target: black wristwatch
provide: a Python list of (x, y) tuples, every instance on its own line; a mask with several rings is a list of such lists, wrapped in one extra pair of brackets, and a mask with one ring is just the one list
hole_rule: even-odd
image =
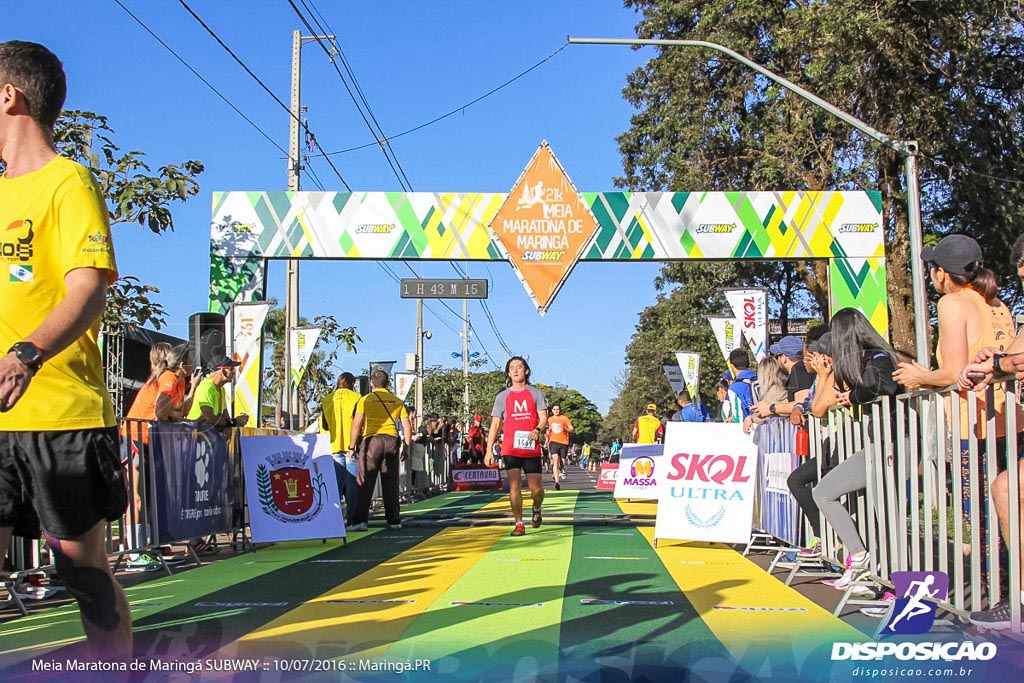
[(775, 415), (777, 414), (776, 404), (770, 404), (769, 409), (770, 414)]
[(1002, 360), (1007, 354), (998, 352), (993, 354), (992, 359), (992, 363), (994, 374), (1003, 374), (1000, 364)]
[(14, 353), (17, 359), (35, 374), (39, 371), (43, 363), (43, 355), (39, 348), (32, 343), (27, 341), (20, 341), (12, 345), (7, 353)]

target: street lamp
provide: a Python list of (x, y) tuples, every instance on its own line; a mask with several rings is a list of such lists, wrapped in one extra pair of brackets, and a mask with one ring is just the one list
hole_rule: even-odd
[(480, 357), (480, 352), (468, 352), (468, 341), (464, 336), (463, 352), (451, 352), (452, 358), (461, 358), (463, 362), (464, 392), (463, 404), (464, 415), (468, 420), (469, 412), (469, 388), (468, 369), (469, 359), (474, 359)]
[(743, 64), (821, 108), (888, 147), (903, 156), (907, 188), (908, 231), (910, 237), (915, 339), (915, 348), (918, 361), (927, 366), (930, 362), (928, 350), (928, 311), (921, 254), (923, 239), (920, 212), (920, 197), (916, 157), (919, 149), (916, 141), (895, 139), (875, 129), (861, 120), (845, 112), (803, 88), (736, 52), (719, 44), (705, 41), (674, 39), (626, 39), (574, 38), (570, 37), (567, 42), (581, 44), (676, 46), (705, 48), (717, 51)]

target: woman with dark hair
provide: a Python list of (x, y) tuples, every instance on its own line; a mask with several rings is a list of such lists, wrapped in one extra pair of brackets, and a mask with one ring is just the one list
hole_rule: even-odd
[[(897, 356), (896, 351), (878, 334), (864, 315), (856, 309), (846, 308), (835, 313), (830, 323), (833, 366), (837, 403), (842, 406), (857, 406), (867, 404), (883, 396), (894, 396), (904, 390), (893, 377)], [(812, 492), (814, 501), (829, 524), (839, 536), (847, 553), (846, 570), (840, 579), (825, 582), (840, 590), (846, 590), (851, 583), (869, 571), (870, 558), (847, 507), (838, 501), (841, 496), (865, 489), (867, 484), (866, 451), (861, 449), (824, 475)], [(894, 420), (892, 412), (896, 406), (893, 401), (890, 406), (890, 419)], [(873, 451), (872, 457), (879, 458), (881, 454)]]

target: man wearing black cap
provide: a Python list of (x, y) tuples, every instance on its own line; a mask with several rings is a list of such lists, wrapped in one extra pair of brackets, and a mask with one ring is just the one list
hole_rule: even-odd
[(235, 418), (231, 417), (226, 401), (224, 386), (235, 378), (235, 370), (241, 363), (221, 354), (213, 358), (210, 364), (214, 371), (200, 382), (195, 392), (192, 407), (186, 419), (204, 422), (219, 428), (242, 427), (248, 422), (248, 415), (243, 414)]

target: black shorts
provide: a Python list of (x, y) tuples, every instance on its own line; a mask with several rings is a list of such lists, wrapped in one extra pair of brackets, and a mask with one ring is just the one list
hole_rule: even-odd
[(523, 457), (506, 455), (502, 457), (504, 466), (506, 470), (520, 469), (526, 474), (541, 474), (542, 468), (541, 457)]
[(61, 539), (75, 538), (88, 531), (102, 520), (113, 521), (121, 517), (127, 507), (128, 495), (123, 470), (120, 462), (117, 428), (112, 427), (72, 431), (30, 432), (0, 432), (0, 527), (28, 528), (37, 520), (44, 530)]
[(549, 449), (552, 456), (556, 456), (560, 458), (564, 461), (567, 457), (568, 451), (568, 445), (555, 442), (549, 443)]

